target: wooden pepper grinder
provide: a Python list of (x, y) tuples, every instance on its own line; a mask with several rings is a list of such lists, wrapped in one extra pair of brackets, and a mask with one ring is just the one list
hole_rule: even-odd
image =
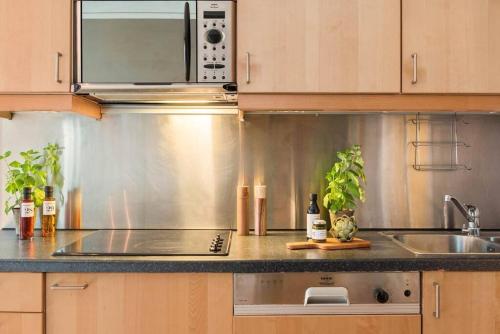
[(261, 236), (265, 236), (267, 232), (267, 221), (266, 198), (266, 186), (259, 185), (254, 187), (254, 223), (255, 235)]
[(237, 190), (237, 235), (242, 236), (248, 236), (249, 234), (248, 209), (249, 211), (249, 190), (248, 186), (239, 186)]

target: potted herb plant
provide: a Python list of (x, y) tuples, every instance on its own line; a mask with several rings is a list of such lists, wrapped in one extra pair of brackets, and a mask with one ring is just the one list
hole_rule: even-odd
[(56, 190), (59, 198), (59, 205), (64, 205), (64, 198), (62, 190), (64, 183), (64, 178), (62, 173), (62, 169), (60, 161), (60, 157), (62, 153), (63, 148), (56, 143), (48, 143), (43, 149), (43, 159), (42, 163), (47, 177), (47, 184), (45, 185), (51, 186)]
[(21, 161), (13, 160), (7, 163), (7, 159), (12, 155), (11, 151), (6, 152), (0, 156), (0, 160), (6, 161), (7, 171), (7, 177), (5, 187), (6, 192), (11, 196), (5, 201), (5, 214), (12, 212), (14, 216), (16, 227), (16, 232), (18, 232), (19, 224), (19, 207), (22, 200), (23, 187), (29, 187), (33, 188), (33, 196), (36, 207), (40, 207), (43, 203), (44, 193), (43, 188), (46, 182), (46, 173), (42, 161), (42, 155), (39, 151), (31, 150), (20, 152)]
[(5, 202), (5, 214), (13, 213), (16, 226), (16, 231), (18, 232), (20, 205), (22, 198), (22, 192), (24, 187), (32, 187), (34, 192), (34, 197), (35, 207), (39, 208), (43, 205), (44, 193), (43, 189), (45, 185), (53, 186), (57, 191), (58, 195), (59, 205), (64, 204), (64, 197), (62, 191), (64, 181), (60, 159), (63, 148), (56, 143), (50, 143), (45, 146), (41, 152), (32, 149), (24, 152), (19, 153), (22, 161), (13, 160), (7, 163), (8, 158), (12, 157), (12, 152), (8, 151), (0, 156), (0, 161), (6, 161), (7, 171), (5, 189), (10, 196)]
[[(353, 146), (337, 153), (338, 160), (326, 174), (326, 179), (328, 183), (323, 201), (323, 206), (329, 210), (332, 227), (331, 232), (342, 241), (350, 241), (356, 232), (357, 228), (354, 217), (354, 211), (359, 201), (363, 202), (365, 198), (365, 194), (362, 183), (366, 182), (364, 171), (364, 161), (362, 157), (360, 145), (353, 145)], [(342, 228), (335, 229), (335, 220), (342, 221)], [(342, 237), (338, 236), (341, 231)], [(351, 222), (346, 225), (346, 221)]]

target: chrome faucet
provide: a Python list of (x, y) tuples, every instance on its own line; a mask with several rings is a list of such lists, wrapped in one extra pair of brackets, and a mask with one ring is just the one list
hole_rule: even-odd
[(450, 202), (453, 203), (465, 218), (468, 222), (463, 224), (462, 232), (467, 233), (468, 236), (480, 236), (479, 214), (479, 210), (476, 206), (472, 205), (462, 205), (457, 199), (450, 195), (444, 195), (444, 212), (445, 226), (449, 226), (450, 212), (452, 213), (452, 209), (448, 210), (448, 205)]

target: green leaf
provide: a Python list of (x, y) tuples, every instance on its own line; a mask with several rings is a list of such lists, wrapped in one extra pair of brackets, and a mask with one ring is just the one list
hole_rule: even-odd
[(358, 188), (358, 187), (353, 184), (347, 184), (347, 189), (350, 193), (350, 195), (354, 198), (360, 199), (360, 192)]
[(359, 176), (353, 172), (352, 171), (348, 171), (347, 174), (349, 178), (350, 181), (357, 187), (359, 187), (360, 183), (359, 182)]
[(14, 168), (19, 168), (21, 167), (21, 163), (17, 161), (11, 161), (13, 162), (9, 163), (9, 167)]

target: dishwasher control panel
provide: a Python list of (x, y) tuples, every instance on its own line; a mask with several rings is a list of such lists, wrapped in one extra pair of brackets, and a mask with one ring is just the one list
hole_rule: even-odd
[(302, 314), (420, 314), (420, 274), (416, 272), (356, 272), (352, 273), (340, 272), (310, 273), (270, 273), (248, 274), (234, 274), (234, 307), (235, 315), (263, 315)]

